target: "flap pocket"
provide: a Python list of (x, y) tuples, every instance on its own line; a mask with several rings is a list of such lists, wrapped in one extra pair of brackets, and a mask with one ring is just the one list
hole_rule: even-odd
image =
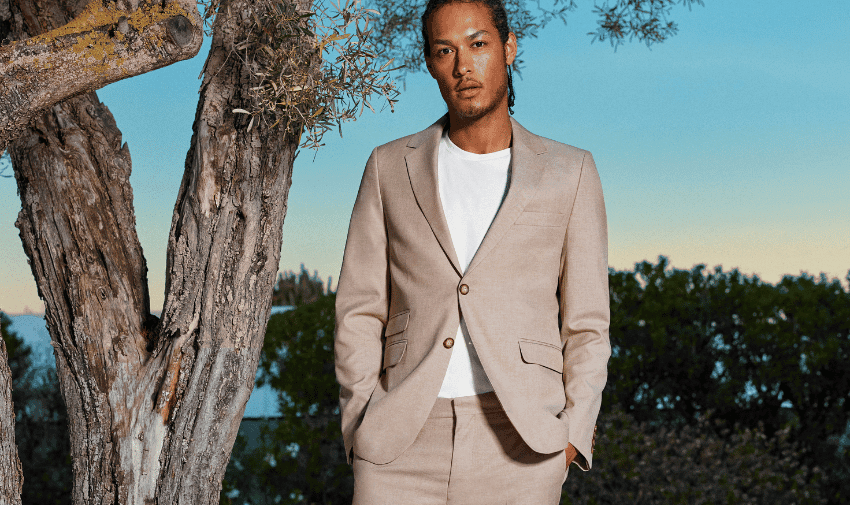
[(389, 318), (386, 325), (385, 338), (402, 332), (406, 329), (408, 323), (410, 311), (406, 310), (396, 314)]
[(515, 222), (515, 224), (521, 225), (542, 226), (561, 226), (568, 215), (564, 214), (548, 212), (541, 212), (523, 211), (519, 216)]
[(559, 373), (563, 373), (563, 356), (560, 348), (551, 344), (537, 341), (527, 340), (520, 340), (519, 343), (522, 360), (527, 363), (532, 363), (541, 365)]
[(385, 348), (382, 369), (384, 369), (396, 365), (402, 358), (405, 352), (407, 344), (407, 340), (400, 340), (389, 345)]

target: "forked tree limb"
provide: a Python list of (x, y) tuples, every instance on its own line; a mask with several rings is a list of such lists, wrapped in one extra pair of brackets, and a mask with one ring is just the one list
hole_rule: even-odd
[(44, 34), (0, 47), (0, 151), (39, 114), (60, 101), (99, 88), (116, 81), (150, 71), (192, 57), (198, 53), (203, 40), (202, 23), (194, 1), (143, 2), (134, 9), (123, 9), (115, 3), (92, 0), (81, 14), (65, 25)]

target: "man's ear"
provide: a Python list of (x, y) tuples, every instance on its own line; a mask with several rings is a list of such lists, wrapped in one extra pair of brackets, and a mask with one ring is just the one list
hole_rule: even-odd
[(509, 32), (508, 36), (508, 40), (506, 41), (504, 46), (506, 62), (507, 65), (512, 65), (516, 57), (517, 53), (517, 40), (515, 35), (513, 32)]
[(430, 61), (430, 57), (426, 56), (425, 59), (426, 67), (428, 71), (432, 78), (435, 78), (434, 75), (432, 66)]

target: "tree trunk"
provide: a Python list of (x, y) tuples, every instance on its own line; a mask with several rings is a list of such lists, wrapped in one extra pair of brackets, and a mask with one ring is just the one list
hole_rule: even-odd
[(55, 105), (50, 113), (40, 117), (26, 135), (12, 144), (11, 155), (23, 207), (16, 223), (46, 308), (45, 316), (55, 349), (57, 369), (68, 414), (75, 484), (74, 503), (127, 503), (120, 490), (137, 484), (142, 473), (122, 472), (119, 462), (122, 458), (121, 442), (144, 415), (140, 399), (149, 361), (146, 334), (149, 310), (145, 261), (135, 231), (131, 190), (129, 185), (130, 161), (127, 146), (121, 146), (120, 135), (108, 110), (91, 94)]
[(147, 72), (196, 55), (202, 44), (202, 23), (194, 0), (184, 0), (148, 3), (124, 2), (128, 5), (93, 0), (74, 19), (40, 35), (20, 38), (11, 44), (0, 46), (0, 150), (39, 114), (57, 102), (121, 79)]
[[(247, 116), (231, 112), (236, 108), (251, 109), (249, 89), (258, 84), (234, 46), (248, 36), (254, 16), (263, 17), (253, 0), (224, 1), (218, 12), (193, 129), (194, 133), (173, 217), (167, 253), (166, 295), (155, 355), (167, 356), (168, 370), (155, 405), (169, 428), (164, 442), (157, 503), (218, 503), (221, 483), (254, 380), (270, 312), (272, 291), (278, 268), (288, 192), (299, 138), (286, 136), (258, 121), (249, 132)], [(302, 10), (310, 5), (302, 2)]]
[(15, 412), (11, 397), (12, 387), (12, 377), (8, 362), (8, 356), (4, 338), (0, 334), (0, 505), (20, 505), (23, 480), (23, 474), (15, 442)]
[[(131, 166), (129, 152), (108, 110), (90, 93), (54, 106), (13, 143), (10, 150), (22, 204), (17, 224), (45, 309), (69, 420), (74, 477), (73, 499), (76, 504), (218, 504), (223, 476), (254, 379), (270, 310), (271, 295), (279, 261), (282, 227), (298, 140), (258, 123), (248, 132), (246, 116), (232, 113), (233, 108), (251, 109), (248, 90), (257, 83), (234, 48), (251, 28), (257, 4), (249, 0), (224, 2), (216, 19), (192, 139), (169, 237), (165, 304), (161, 322), (149, 314), (147, 270), (136, 232), (129, 177)], [(34, 3), (12, 7), (36, 13), (32, 19), (58, 12), (73, 12), (66, 6), (39, 4), (51, 0), (29, 0)]]

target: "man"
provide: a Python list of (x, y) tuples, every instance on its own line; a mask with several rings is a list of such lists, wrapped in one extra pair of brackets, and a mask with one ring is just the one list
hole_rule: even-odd
[(431, 0), (422, 16), (425, 60), (447, 106), (449, 113), (426, 130), (376, 148), (368, 160), (352, 214), (336, 299), (335, 356), (344, 444), (355, 475), (354, 505), (411, 504), (556, 504), (571, 461), (587, 471), (591, 466), (595, 426), (610, 355), (606, 217), (599, 178), (589, 152), (531, 134), (510, 117), (513, 94), (509, 71), (518, 47), (500, 0)]

